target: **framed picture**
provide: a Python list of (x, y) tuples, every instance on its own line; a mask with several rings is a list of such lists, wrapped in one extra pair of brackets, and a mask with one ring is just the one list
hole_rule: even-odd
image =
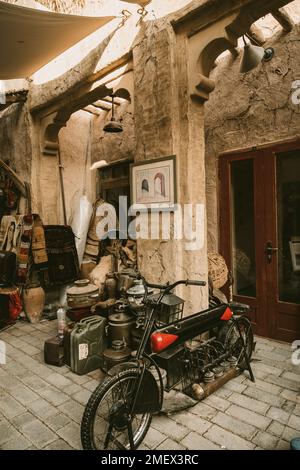
[(134, 164), (131, 165), (131, 203), (134, 209), (141, 209), (145, 208), (149, 209), (172, 210), (176, 202), (176, 156), (170, 156), (146, 162)]
[(300, 272), (300, 240), (296, 240), (298, 241), (289, 241), (293, 269), (294, 272)]

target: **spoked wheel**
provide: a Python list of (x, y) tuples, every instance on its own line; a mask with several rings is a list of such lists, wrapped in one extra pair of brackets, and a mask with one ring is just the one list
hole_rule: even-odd
[(81, 428), (81, 438), (83, 449), (88, 450), (136, 450), (143, 440), (148, 430), (151, 423), (152, 417), (151, 413), (137, 414), (132, 414), (131, 411), (140, 377), (139, 371), (132, 369), (123, 372), (113, 377), (106, 379), (95, 389), (88, 402), (82, 419)]
[(252, 355), (253, 349), (253, 345), (254, 341), (252, 328), (251, 323), (246, 317), (241, 316), (236, 318), (231, 322), (220, 330), (219, 335), (219, 339), (224, 345), (225, 349), (230, 351), (231, 355), (236, 357), (238, 360), (238, 366), (242, 369), (247, 369), (247, 364), (244, 353), (243, 344), (240, 336), (239, 329), (240, 331), (244, 342), (247, 355), (250, 361)]

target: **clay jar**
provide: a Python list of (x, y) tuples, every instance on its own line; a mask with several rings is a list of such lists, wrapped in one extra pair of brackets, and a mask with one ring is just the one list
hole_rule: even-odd
[(40, 321), (43, 311), (45, 304), (45, 293), (42, 287), (40, 286), (38, 287), (28, 288), (23, 290), (22, 299), (23, 297), (23, 306), (25, 313), (27, 317), (31, 323), (36, 323)]

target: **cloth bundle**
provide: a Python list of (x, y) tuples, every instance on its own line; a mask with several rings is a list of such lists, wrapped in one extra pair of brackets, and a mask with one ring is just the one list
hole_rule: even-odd
[(48, 260), (46, 248), (46, 244), (43, 225), (40, 217), (35, 214), (30, 214), (21, 216), (3, 216), (0, 228), (0, 238), (1, 250), (8, 252), (15, 253), (17, 258), (15, 282), (18, 285), (26, 285), (29, 281), (29, 275), (35, 267), (39, 270), (46, 269)]
[(30, 250), (32, 238), (33, 220), (32, 214), (23, 216), (22, 226), (20, 238), (20, 242), (17, 248), (17, 261), (16, 284), (19, 285), (25, 285), (27, 280), (28, 270), (29, 266), (29, 262)]
[(48, 261), (48, 257), (46, 249), (46, 243), (44, 229), (43, 224), (41, 219), (38, 215), (34, 215), (34, 221), (32, 237), (32, 252), (34, 264), (39, 265), (47, 265)]

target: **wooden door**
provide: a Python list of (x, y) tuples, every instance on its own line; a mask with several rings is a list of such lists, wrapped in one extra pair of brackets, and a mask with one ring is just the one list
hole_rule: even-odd
[(300, 339), (300, 143), (279, 145), (261, 150), (228, 155), (220, 157), (220, 179), (219, 190), (220, 212), (220, 249), (234, 275), (234, 300), (250, 304), (251, 310), (251, 317), (255, 330), (258, 335), (285, 341)]

